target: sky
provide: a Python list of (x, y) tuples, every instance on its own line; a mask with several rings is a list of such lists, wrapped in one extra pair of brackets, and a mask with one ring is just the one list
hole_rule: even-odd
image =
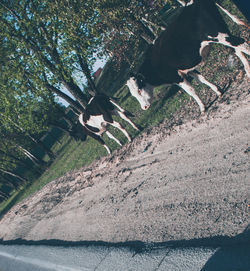
[[(98, 59), (93, 66), (93, 70), (94, 72), (99, 68), (103, 68), (106, 63), (107, 59)], [(58, 98), (58, 102), (64, 104), (62, 105), (68, 106), (69, 104), (63, 99), (57, 96)], [(74, 99), (74, 98), (68, 91), (68, 90), (63, 87), (61, 87), (61, 90), (72, 98)], [(80, 81), (79, 85), (86, 83), (86, 81), (84, 77), (82, 77), (77, 80), (81, 80)]]

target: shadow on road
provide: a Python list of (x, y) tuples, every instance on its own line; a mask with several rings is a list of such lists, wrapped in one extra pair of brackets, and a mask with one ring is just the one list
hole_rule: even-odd
[(213, 256), (209, 259), (205, 265), (201, 270), (202, 271), (217, 271), (230, 270), (245, 271), (250, 270), (250, 246), (249, 244), (247, 245), (245, 244), (240, 246), (230, 246), (221, 248), (213, 254)]
[(200, 270), (203, 271), (211, 271), (234, 270), (242, 271), (246, 270), (250, 270), (250, 244), (249, 240), (250, 230), (250, 225), (248, 225), (248, 226), (245, 230), (240, 236), (242, 237), (240, 238), (246, 238), (247, 243), (245, 244), (229, 246), (224, 246), (216, 251), (212, 256), (206, 263), (202, 269)]
[(197, 247), (204, 247), (219, 248), (225, 247), (225, 248), (242, 245), (243, 246), (248, 245), (250, 249), (250, 223), (247, 228), (242, 233), (238, 235), (233, 237), (223, 236), (217, 236), (206, 238), (195, 239), (189, 240), (182, 240), (162, 242), (154, 243), (148, 243), (140, 241), (135, 241), (119, 242), (115, 243), (102, 241), (68, 241), (56, 239), (44, 240), (39, 240), (35, 241), (31, 240), (27, 240), (19, 238), (14, 240), (9, 240), (5, 241), (0, 238), (0, 244), (5, 245), (37, 245), (60, 246), (66, 247), (87, 246), (94, 246), (117, 247), (121, 247), (129, 248), (139, 253), (140, 252), (159, 249), (170, 248), (174, 249), (174, 248)]
[[(53, 264), (58, 263), (66, 266), (71, 265), (92, 267), (87, 270), (96, 270), (96, 268), (102, 268), (99, 270), (115, 270), (110, 268), (110, 264), (118, 270), (125, 270), (129, 266), (132, 268), (128, 270), (137, 270), (138, 265), (147, 267), (147, 270), (205, 271), (245, 271), (250, 270), (250, 224), (243, 233), (234, 237), (218, 236), (214, 237), (189, 240), (172, 241), (157, 243), (146, 243), (139, 241), (135, 241), (116, 243), (97, 241), (82, 241), (44, 240), (36, 241), (20, 239), (6, 241), (0, 240), (0, 245), (12, 245), (14, 246), (6, 246), (6, 251), (2, 248), (3, 253), (8, 253), (15, 258), (17, 254), (20, 259), (26, 259), (26, 264), (31, 264), (30, 259), (30, 255), (39, 261), (47, 264), (51, 262), (48, 259), (49, 255), (53, 256)], [(78, 255), (82, 262), (78, 262), (76, 255)], [(27, 247), (37, 245), (37, 249)], [(22, 248), (14, 245), (26, 245)], [(18, 254), (21, 248), (22, 252)], [(7, 257), (3, 258), (8, 261)], [(54, 262), (56, 258), (58, 262)]]

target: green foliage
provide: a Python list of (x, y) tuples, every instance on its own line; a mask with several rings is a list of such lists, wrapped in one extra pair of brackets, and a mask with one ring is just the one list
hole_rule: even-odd
[[(0, 6), (0, 18), (3, 28), (0, 35), (4, 37), (4, 49), (8, 48), (9, 59), (5, 65), (4, 72), (9, 74), (6, 76), (9, 78), (15, 77), (15, 80), (25, 80), (36, 89), (45, 88), (53, 92), (52, 88), (47, 86), (59, 88), (62, 83), (84, 106), (86, 102), (85, 96), (72, 78), (72, 74), (75, 68), (74, 63), (76, 63), (76, 54), (71, 44), (77, 44), (75, 39), (73, 43), (71, 43), (72, 38), (66, 30), (64, 23), (57, 14), (61, 14), (59, 10), (51, 8), (56, 5), (51, 6), (49, 1), (44, 2), (41, 6), (40, 1), (25, 1), (15, 0)], [(9, 71), (15, 69), (15, 75)]]
[[(131, 62), (140, 52), (140, 46), (141, 42), (146, 40), (151, 43), (155, 37), (155, 33), (157, 33), (159, 29), (157, 25), (161, 23), (159, 12), (165, 4), (165, 1), (158, 0), (153, 2), (148, 0), (140, 1), (133, 0), (127, 1), (119, 0), (121, 1), (106, 0), (98, 2), (97, 9), (99, 13), (99, 22), (97, 25), (100, 30), (103, 34), (104, 41), (103, 42), (103, 52), (110, 56), (115, 60), (115, 64), (119, 67), (123, 60), (131, 64)], [(143, 19), (154, 24), (154, 27), (150, 29)], [(153, 34), (151, 30), (156, 27)], [(133, 51), (129, 50), (133, 47)]]

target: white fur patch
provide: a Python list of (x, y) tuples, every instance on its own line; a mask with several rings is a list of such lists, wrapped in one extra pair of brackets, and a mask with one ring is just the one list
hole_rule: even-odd
[(127, 82), (126, 84), (128, 87), (132, 96), (134, 96), (140, 104), (141, 108), (144, 110), (148, 109), (151, 103), (151, 101), (153, 97), (153, 86), (146, 84), (146, 87), (142, 89), (139, 89), (137, 85), (136, 81), (132, 76)]
[[(86, 124), (90, 126), (94, 127), (100, 130), (99, 132), (95, 132), (95, 134), (101, 135), (102, 133), (106, 131), (106, 125), (104, 124), (108, 123), (104, 120), (103, 115), (98, 115), (100, 116), (90, 116), (90, 118), (87, 122)], [(83, 115), (81, 114), (79, 117), (79, 121), (82, 125), (86, 127), (85, 124), (82, 119)]]
[(237, 56), (238, 56), (242, 63), (246, 72), (247, 75), (250, 79), (250, 67), (249, 62), (243, 53), (250, 55), (250, 46), (245, 41), (244, 43), (237, 46), (232, 45), (227, 39), (229, 37), (228, 34), (224, 33), (219, 33), (217, 37), (215, 38), (219, 41), (215, 41), (215, 43), (223, 44), (224, 45), (232, 48), (235, 49), (235, 52)]
[(190, 0), (187, 4), (185, 1), (181, 0), (176, 0), (183, 6), (188, 6), (193, 4), (194, 2), (194, 0)]
[(184, 90), (196, 101), (200, 108), (201, 113), (203, 113), (205, 111), (205, 107), (204, 105), (198, 96), (195, 92), (194, 88), (191, 85), (188, 81), (184, 79), (184, 81), (178, 84), (183, 90)]
[(221, 96), (222, 95), (220, 91), (218, 90), (217, 86), (216, 86), (207, 80), (206, 79), (205, 77), (200, 74), (198, 74), (194, 72), (190, 72), (189, 75), (196, 79), (198, 81), (210, 87), (217, 95), (217, 96)]

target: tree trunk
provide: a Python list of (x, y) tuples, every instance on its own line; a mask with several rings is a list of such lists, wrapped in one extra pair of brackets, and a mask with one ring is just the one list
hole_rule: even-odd
[(14, 185), (9, 179), (3, 176), (0, 176), (2, 182), (5, 183), (13, 189), (16, 190), (18, 186)]
[(17, 180), (15, 179), (11, 176), (6, 176), (8, 175), (4, 176), (4, 179), (10, 183), (12, 183), (16, 190), (19, 190), (19, 188), (21, 185), (21, 183), (15, 181)]
[(9, 194), (5, 193), (2, 191), (0, 191), (0, 197), (4, 198), (6, 200), (10, 197)]
[[(16, 146), (21, 150), (21, 151), (28, 159), (32, 161), (33, 164), (39, 167), (46, 167), (46, 162), (45, 162), (41, 159), (33, 155), (33, 154), (23, 147), (19, 145)], [(41, 173), (40, 171), (39, 173)]]
[(71, 109), (73, 113), (74, 113), (78, 118), (80, 114), (78, 113), (74, 107), (70, 106), (70, 111)]
[[(88, 102), (88, 98), (87, 97), (82, 91), (74, 82), (72, 78), (70, 76), (70, 79), (68, 80), (63, 79), (60, 81), (64, 86), (76, 99), (79, 102), (83, 109), (85, 109)], [(82, 109), (81, 113), (83, 111)]]
[(63, 92), (61, 91), (57, 88), (53, 86), (48, 83), (47, 82), (45, 86), (49, 89), (49, 90), (53, 92), (59, 96), (67, 102), (76, 110), (78, 114), (82, 113), (83, 109), (79, 103)]
[(29, 35), (26, 39), (22, 34), (19, 34), (20, 38), (31, 48), (43, 64), (57, 77), (59, 82), (63, 84), (66, 88), (76, 99), (84, 109), (85, 109), (87, 102), (87, 98), (79, 87), (75, 84), (73, 78), (67, 75), (68, 79), (66, 79), (64, 74), (63, 73), (67, 74), (67, 73), (64, 69), (63, 65), (60, 60), (60, 57), (56, 49), (57, 48), (53, 48), (51, 55), (53, 59), (58, 66), (60, 66), (60, 70), (49, 60), (47, 56), (43, 55), (41, 49), (31, 37)]
[[(38, 139), (35, 139), (31, 134), (27, 133), (26, 135), (35, 143), (41, 147), (50, 158), (51, 159), (53, 160), (55, 157), (54, 153), (48, 148), (43, 143), (43, 142)], [(25, 133), (24, 129), (21, 127), (11, 119), (9, 118), (8, 118), (11, 123), (20, 131), (23, 133)], [(1, 115), (1, 111), (0, 113)]]
[(17, 178), (17, 179), (22, 181), (22, 183), (26, 183), (28, 181), (24, 178), (23, 178), (20, 176), (12, 172), (6, 170), (0, 167), (0, 172), (1, 172), (10, 176)]
[[(144, 39), (147, 43), (152, 44), (156, 37), (154, 33), (141, 21), (136, 19), (133, 15), (132, 13), (130, 16), (130, 18), (134, 25), (135, 24), (137, 25), (140, 37)], [(132, 29), (131, 31), (133, 31)]]
[(61, 118), (66, 122), (70, 129), (72, 129), (72, 128), (74, 125), (72, 121), (69, 117), (65, 115), (65, 116)]
[[(40, 45), (45, 41), (44, 36), (40, 35), (42, 43), (39, 43), (39, 39), (32, 36), (26, 31), (26, 35), (19, 29), (13, 25), (4, 21), (7, 27), (12, 31), (12, 35), (16, 38), (20, 39), (25, 43), (26, 47), (32, 50), (41, 64), (48, 68), (51, 73), (57, 78), (58, 82), (62, 83), (67, 89), (76, 99), (85, 110), (88, 100), (86, 96), (79, 87), (75, 84), (73, 79), (64, 68), (63, 62), (61, 61), (60, 56), (54, 44), (49, 43), (51, 41), (47, 41), (48, 43), (44, 48)], [(47, 52), (51, 58), (51, 59), (43, 52)], [(17, 18), (18, 22), (21, 19)]]
[(93, 96), (95, 96), (98, 92), (98, 91), (94, 82), (91, 75), (91, 72), (87, 63), (86, 59), (83, 59), (83, 58), (78, 52), (77, 55), (79, 62), (81, 68), (84, 74), (87, 79), (89, 86), (92, 92), (89, 93)]
[(26, 164), (19, 158), (12, 154), (4, 152), (5, 151), (0, 150), (0, 153), (7, 156), (8, 157), (14, 160), (14, 161), (19, 163), (20, 164), (24, 166), (26, 166)]
[(39, 139), (35, 139), (32, 135), (28, 134), (28, 137), (35, 143), (40, 147), (42, 148), (44, 152), (48, 155), (51, 160), (54, 160), (55, 158), (55, 156), (53, 152)]
[[(15, 147), (21, 151), (29, 160), (31, 160), (34, 165), (38, 167), (38, 168), (31, 167), (33, 168), (31, 169), (40, 174), (41, 174), (42, 171), (40, 170), (41, 166), (43, 170), (44, 169), (46, 168), (46, 162), (43, 161), (43, 160), (36, 157), (26, 149), (19, 145), (15, 145)], [(22, 160), (16, 156), (12, 154), (10, 154), (10, 152), (7, 153), (1, 150), (0, 149), (0, 153), (4, 154), (5, 155), (15, 161), (12, 163), (17, 163), (18, 166), (22, 166), (26, 168), (26, 169), (30, 169), (30, 166)]]

